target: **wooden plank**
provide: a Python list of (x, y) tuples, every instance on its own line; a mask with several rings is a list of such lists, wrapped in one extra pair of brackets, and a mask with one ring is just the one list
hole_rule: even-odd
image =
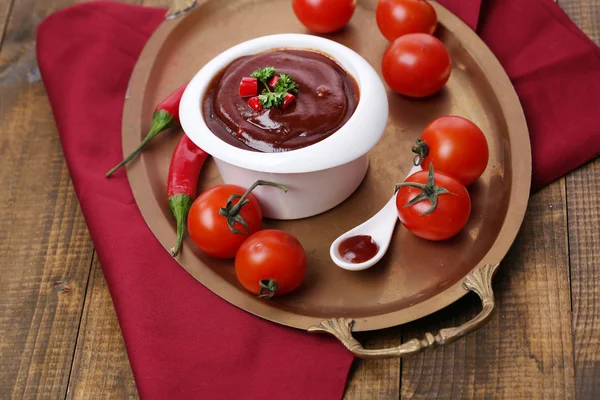
[[(491, 321), (486, 326), (451, 345), (404, 360), (402, 372), (402, 397), (418, 399), (430, 398), (453, 399), (459, 398), (564, 399), (573, 398), (574, 380), (572, 346), (566, 217), (565, 181), (561, 179), (531, 197), (525, 222), (515, 243), (496, 276), (493, 285), (497, 300), (497, 309)], [(441, 328), (459, 325), (473, 317), (478, 311), (479, 305), (476, 297), (471, 295), (448, 308), (405, 327), (404, 340), (422, 336), (427, 332), (435, 332)]]
[(600, 241), (600, 173), (600, 159), (583, 167), (567, 176), (568, 214), (571, 276), (573, 320), (576, 391), (577, 399), (600, 399), (600, 257), (598, 253), (598, 245)]
[[(593, 162), (575, 171), (567, 176), (567, 195), (568, 219), (573, 320), (576, 395), (578, 399), (596, 399), (600, 397), (600, 256), (598, 256), (597, 247), (600, 242), (600, 203), (600, 159)], [(559, 4), (571, 18), (596, 44), (600, 44), (600, 0), (560, 0)]]
[(4, 35), (5, 29), (13, 4), (15, 0), (0, 0), (0, 48), (1, 50)]
[[(370, 400), (374, 399), (383, 400), (395, 400), (399, 398), (400, 392), (400, 369), (401, 361), (398, 359), (376, 360), (360, 360), (356, 359), (350, 372), (345, 392), (344, 399), (349, 400)], [(357, 334), (356, 337), (366, 348), (385, 348), (397, 346), (401, 344), (401, 337), (402, 327), (395, 327), (389, 329), (367, 333)]]
[(0, 144), (0, 183), (3, 189), (0, 194), (0, 284), (3, 289), (0, 293), (0, 398), (61, 398), (65, 395), (83, 304), (93, 249), (72, 186), (60, 146), (53, 119), (35, 60), (35, 29), (38, 22), (54, 11), (77, 2), (73, 0), (52, 1), (16, 0), (12, 6), (10, 0), (0, 0), (0, 130), (2, 137)]
[(34, 56), (34, 28), (39, 19), (58, 7), (69, 4), (65, 1), (49, 5), (45, 2), (17, 1), (13, 6), (0, 52), (0, 91), (2, 98), (0, 105), (0, 130), (2, 134), (0, 145), (0, 183), (4, 189), (0, 192), (0, 284), (3, 289), (0, 293), (0, 357), (3, 361), (3, 367), (0, 371), (0, 398), (34, 398), (40, 396), (57, 397), (64, 396), (91, 261), (92, 247), (75, 198), (43, 87), (39, 79)]
[(67, 399), (138, 399), (137, 392), (110, 294), (99, 264), (96, 258), (93, 263), (77, 345), (69, 385)]
[[(60, 146), (53, 119), (35, 61), (34, 34), (37, 22), (56, 8), (68, 5), (71, 1), (38, 1), (16, 0), (7, 21), (4, 13), (0, 23), (7, 22), (0, 51), (0, 130), (2, 137), (0, 144), (0, 217), (0, 317), (0, 398), (63, 398), (65, 393), (88, 277), (92, 253), (92, 246), (74, 194)], [(7, 13), (5, 0), (2, 10)]]
[[(1, 130), (6, 141), (2, 142), (1, 152), (3, 156), (1, 176), (3, 187), (13, 183), (2, 195), (2, 216), (0, 223), (0, 231), (12, 234), (9, 241), (2, 238), (3, 254), (0, 266), (4, 274), (0, 279), (5, 290), (0, 295), (0, 339), (0, 357), (8, 365), (0, 373), (0, 397), (61, 398), (65, 396), (81, 316), (93, 249), (74, 194), (35, 61), (34, 33), (36, 24), (53, 11), (78, 2), (67, 0), (56, 2), (16, 0), (0, 54), (0, 90), (3, 99), (0, 109)], [(19, 253), (9, 256), (8, 247), (21, 249)], [(41, 201), (35, 196), (40, 193), (47, 194)], [(22, 259), (30, 260), (27, 265), (19, 264)], [(17, 200), (21, 202), (15, 211)]]
[(558, 0), (559, 5), (571, 19), (576, 24), (594, 41), (598, 44), (600, 44), (600, 0)]

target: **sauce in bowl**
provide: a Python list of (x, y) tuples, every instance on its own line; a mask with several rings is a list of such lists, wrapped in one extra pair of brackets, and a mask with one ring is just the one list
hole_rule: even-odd
[[(302, 50), (277, 50), (236, 59), (212, 80), (203, 102), (203, 114), (209, 129), (218, 137), (229, 144), (243, 149), (264, 152), (278, 152), (294, 150), (315, 144), (331, 135), (347, 122), (356, 109), (359, 99), (359, 90), (354, 78), (333, 60), (318, 52)], [(267, 66), (275, 67), (276, 74), (286, 73), (291, 76), (298, 88), (295, 101), (286, 107), (268, 107), (258, 111), (249, 106), (247, 97), (240, 97), (239, 88), (242, 78), (250, 77), (253, 71)], [(258, 94), (267, 89), (259, 81), (258, 86)]]

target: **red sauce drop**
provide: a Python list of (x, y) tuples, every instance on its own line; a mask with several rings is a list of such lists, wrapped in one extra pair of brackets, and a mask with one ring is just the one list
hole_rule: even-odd
[(358, 235), (347, 238), (341, 242), (338, 248), (338, 252), (344, 261), (352, 263), (360, 263), (368, 261), (376, 255), (380, 247), (373, 240), (371, 236), (367, 235)]

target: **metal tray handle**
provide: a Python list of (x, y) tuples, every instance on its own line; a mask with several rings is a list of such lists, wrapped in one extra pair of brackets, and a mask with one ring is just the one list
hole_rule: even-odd
[(196, 4), (197, 0), (173, 0), (172, 4), (165, 16), (165, 19), (169, 20), (170, 19), (176, 18), (185, 14), (191, 10)]
[(384, 349), (365, 349), (352, 335), (353, 320), (349, 318), (334, 318), (322, 321), (319, 325), (308, 327), (308, 332), (324, 332), (334, 336), (351, 352), (358, 358), (367, 359), (377, 359), (401, 357), (415, 354), (429, 348), (435, 348), (452, 342), (474, 331), (488, 322), (492, 315), (495, 304), (493, 292), (491, 284), (493, 276), (500, 264), (487, 264), (473, 270), (465, 279), (463, 284), (466, 289), (475, 292), (480, 298), (482, 302), (482, 311), (473, 319), (458, 327), (448, 328), (440, 330), (437, 335), (426, 333), (424, 339), (413, 339), (397, 347)]

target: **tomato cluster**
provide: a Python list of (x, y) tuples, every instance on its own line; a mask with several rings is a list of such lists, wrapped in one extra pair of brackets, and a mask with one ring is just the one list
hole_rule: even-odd
[[(376, 9), (376, 21), (380, 31), (391, 43), (383, 55), (382, 64), (382, 74), (391, 89), (400, 94), (415, 98), (427, 97), (439, 91), (448, 81), (451, 71), (451, 61), (449, 53), (441, 41), (433, 36), (438, 24), (437, 15), (433, 6), (427, 0), (380, 0)], [(353, 15), (356, 5), (356, 0), (292, 0), (293, 10), (300, 22), (315, 33), (329, 33), (339, 30), (347, 24)]]
[(262, 219), (262, 212), (257, 199), (251, 193), (256, 186), (263, 185), (275, 186), (287, 191), (286, 187), (270, 182), (258, 181), (247, 190), (239, 186), (226, 184), (214, 187), (201, 194), (191, 206), (188, 217), (188, 231), (193, 241), (203, 252), (212, 257), (225, 259), (235, 257), (235, 268), (238, 279), (245, 288), (260, 297), (268, 297), (287, 293), (296, 289), (303, 282), (306, 272), (306, 257), (303, 247), (297, 239), (285, 232), (276, 230), (260, 230)]
[(471, 207), (470, 197), (466, 187), (476, 181), (483, 173), (488, 163), (489, 153), (487, 142), (482, 131), (473, 122), (458, 116), (445, 116), (435, 120), (426, 127), (412, 150), (416, 153), (414, 163), (425, 168), (411, 176), (397, 186), (396, 205), (399, 217), (404, 226), (417, 236), (431, 240), (445, 240), (457, 234), (464, 228), (469, 218)]
[(424, 0), (379, 0), (376, 11), (376, 18), (379, 29), (386, 38), (392, 42), (384, 54), (382, 62), (382, 73), (385, 80), (395, 92), (409, 97), (420, 98), (432, 95), (440, 90), (449, 79), (451, 71), (451, 60), (448, 51), (440, 40), (432, 36), (437, 26), (437, 15), (433, 6)]
[[(469, 218), (471, 209), (470, 197), (466, 187), (476, 181), (483, 173), (488, 163), (489, 153), (485, 136), (477, 126), (467, 119), (456, 116), (440, 117), (426, 127), (413, 149), (416, 154), (415, 165), (421, 165), (423, 170), (412, 175), (397, 187), (396, 204), (399, 217), (404, 226), (416, 235), (429, 240), (445, 240), (457, 234), (464, 228)], [(382, 74), (389, 86), (396, 92), (409, 97), (420, 98), (432, 95), (440, 90), (447, 82), (451, 73), (451, 61), (449, 53), (441, 41), (432, 35), (437, 27), (437, 16), (434, 7), (425, 0), (380, 0), (376, 10), (377, 24), (383, 35), (392, 42), (384, 54), (382, 62)]]

